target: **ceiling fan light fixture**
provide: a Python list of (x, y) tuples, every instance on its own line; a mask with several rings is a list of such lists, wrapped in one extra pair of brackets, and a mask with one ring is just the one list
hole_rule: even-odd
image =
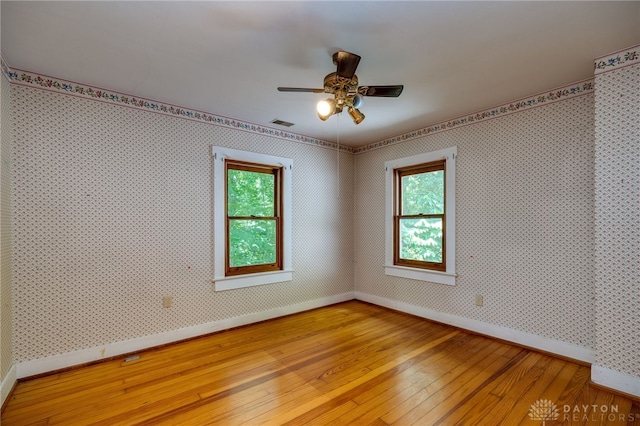
[(359, 109), (352, 107), (348, 107), (348, 112), (351, 117), (353, 121), (356, 125), (360, 124), (365, 118), (365, 115), (358, 110)]
[(330, 116), (342, 113), (343, 109), (347, 108), (349, 114), (356, 125), (362, 122), (366, 116), (358, 110), (364, 105), (364, 96), (387, 97), (399, 97), (403, 90), (404, 85), (370, 86), (359, 86), (359, 80), (355, 73), (361, 57), (355, 54), (343, 51), (338, 51), (333, 56), (333, 62), (337, 70), (325, 76), (323, 88), (278, 87), (277, 90), (281, 92), (303, 92), (332, 94), (333, 98), (326, 99), (317, 103), (318, 117), (323, 121), (327, 120)]
[(362, 107), (364, 103), (364, 99), (362, 95), (358, 94), (356, 94), (353, 98), (352, 104), (353, 108), (358, 108)]
[(328, 118), (336, 112), (336, 107), (335, 100), (328, 97), (327, 99), (319, 101), (316, 107), (319, 118), (323, 121), (327, 120)]

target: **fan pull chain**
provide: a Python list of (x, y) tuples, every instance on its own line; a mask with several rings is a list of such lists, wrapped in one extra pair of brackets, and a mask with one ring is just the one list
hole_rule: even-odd
[(337, 143), (336, 147), (337, 157), (337, 174), (336, 178), (337, 186), (337, 198), (339, 201), (340, 197), (340, 123), (340, 118), (341, 114), (336, 114), (337, 132)]

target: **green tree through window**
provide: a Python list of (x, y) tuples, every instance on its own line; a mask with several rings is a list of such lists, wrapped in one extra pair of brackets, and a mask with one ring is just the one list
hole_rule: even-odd
[(277, 270), (281, 269), (281, 249), (280, 178), (281, 172), (280, 168), (236, 161), (226, 161), (226, 202), (227, 230), (227, 274), (232, 275)]

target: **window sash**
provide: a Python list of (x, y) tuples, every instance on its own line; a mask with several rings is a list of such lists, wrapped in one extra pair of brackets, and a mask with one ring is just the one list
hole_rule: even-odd
[[(234, 160), (225, 160), (225, 213), (226, 227), (225, 244), (226, 248), (225, 253), (225, 276), (231, 276), (283, 270), (283, 243), (282, 220), (282, 168), (273, 166)], [(274, 197), (273, 216), (230, 216), (228, 203), (229, 199), (228, 184), (229, 170), (239, 170), (258, 173), (271, 174), (274, 176)], [(237, 266), (231, 266), (231, 228), (230, 223), (233, 221), (260, 221), (262, 220), (275, 222), (276, 233), (275, 238), (275, 262), (268, 263)]]
[[(436, 214), (430, 214), (424, 213), (408, 215), (403, 215), (402, 208), (403, 205), (402, 200), (402, 178), (406, 176), (441, 171), (445, 174), (442, 181), (446, 183), (446, 164), (444, 159), (437, 161), (400, 168), (394, 170), (394, 190), (395, 195), (393, 223), (393, 257), (394, 265), (439, 271), (446, 271), (446, 186), (443, 191), (443, 209), (442, 213)], [(434, 218), (440, 219), (442, 224), (442, 236), (440, 237), (442, 262), (434, 262), (421, 260), (401, 258), (401, 221), (409, 219), (422, 219)]]

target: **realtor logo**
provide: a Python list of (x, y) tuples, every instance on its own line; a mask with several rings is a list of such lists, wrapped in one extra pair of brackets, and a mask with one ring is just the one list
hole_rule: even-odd
[(532, 404), (528, 414), (531, 420), (542, 421), (542, 425), (545, 426), (547, 420), (557, 420), (560, 414), (556, 406), (552, 401), (548, 400), (539, 400)]

